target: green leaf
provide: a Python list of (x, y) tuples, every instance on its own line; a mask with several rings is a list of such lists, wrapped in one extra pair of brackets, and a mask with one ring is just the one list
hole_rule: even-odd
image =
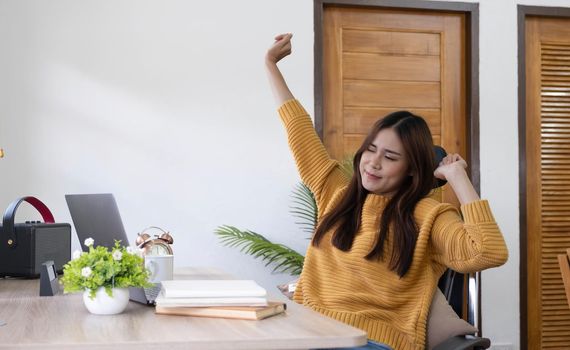
[(307, 186), (303, 183), (299, 183), (294, 189), (292, 193), (293, 203), (297, 205), (290, 208), (290, 213), (300, 221), (295, 221), (305, 233), (312, 234), (316, 226), (317, 220), (317, 208), (316, 201), (313, 194)]
[[(242, 252), (262, 260), (266, 266), (273, 265), (273, 272), (282, 273), (288, 273), (292, 275), (299, 275), (302, 270), (304, 260), (304, 256), (284, 245), (271, 242), (260, 234), (247, 230), (243, 231), (235, 227), (227, 225), (223, 225), (218, 227), (214, 232), (218, 237), (221, 243), (226, 246), (238, 249)], [(303, 232), (312, 235), (316, 226), (318, 218), (318, 212), (315, 198), (310, 189), (304, 183), (299, 183), (293, 190), (291, 195), (293, 204), (290, 208), (289, 212), (298, 220), (294, 222), (299, 225)], [(340, 163), (340, 169), (347, 179), (351, 179), (353, 171), (352, 164), (354, 155), (345, 157)]]
[(292, 275), (299, 275), (302, 269), (304, 258), (302, 255), (284, 245), (271, 242), (261, 235), (249, 230), (242, 231), (235, 227), (226, 225), (217, 228), (215, 231), (223, 245), (231, 247), (241, 247), (241, 251), (265, 262), (267, 266), (274, 264), (273, 272), (280, 273), (288, 273)]
[[(66, 293), (90, 290), (90, 297), (94, 299), (96, 291), (99, 287), (105, 287), (108, 294), (112, 292), (112, 288), (137, 287), (149, 287), (153, 285), (148, 280), (149, 274), (144, 265), (143, 258), (135, 253), (129, 253), (125, 247), (121, 247), (119, 241), (116, 241), (114, 246), (111, 250), (102, 246), (90, 247), (88, 252), (82, 253), (79, 258), (70, 261), (64, 265), (62, 278), (60, 280)], [(112, 253), (114, 251), (120, 251), (122, 256), (120, 260), (114, 260)], [(83, 276), (82, 270), (87, 267), (91, 268), (91, 273), (88, 277)]]
[(349, 154), (344, 157), (339, 163), (340, 169), (345, 177), (349, 180), (352, 178), (354, 171), (353, 166), (354, 154)]

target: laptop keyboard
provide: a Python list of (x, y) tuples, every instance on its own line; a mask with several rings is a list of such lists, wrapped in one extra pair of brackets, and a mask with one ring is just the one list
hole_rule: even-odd
[(161, 288), (161, 284), (160, 283), (156, 283), (154, 287), (144, 288), (144, 290), (146, 297), (148, 301), (153, 302), (155, 301), (157, 297), (160, 292)]

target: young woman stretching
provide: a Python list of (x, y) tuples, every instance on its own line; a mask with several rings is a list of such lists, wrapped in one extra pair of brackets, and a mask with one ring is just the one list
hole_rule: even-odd
[[(474, 272), (504, 264), (508, 257), (506, 245), (487, 202), (479, 198), (465, 171), (467, 164), (458, 154), (449, 154), (436, 168), (431, 134), (426, 123), (422, 118), (405, 111), (392, 113), (376, 122), (355, 155), (353, 163), (354, 173), (351, 179), (346, 179), (335, 160), (330, 158), (315, 131), (310, 118), (299, 102), (295, 100), (277, 66), (277, 62), (291, 53), (291, 34), (278, 35), (266, 54), (266, 68), (301, 178), (314, 194), (318, 209), (318, 224), (305, 258), (304, 266), (293, 299), (327, 316), (367, 331), (370, 342), (365, 349), (424, 349), (428, 312), (438, 280), (447, 268), (462, 272)], [(461, 204), (461, 215), (453, 206), (428, 198), (436, 178), (447, 180)]]

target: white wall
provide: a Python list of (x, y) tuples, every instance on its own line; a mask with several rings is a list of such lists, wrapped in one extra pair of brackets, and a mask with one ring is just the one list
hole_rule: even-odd
[[(114, 192), (131, 240), (146, 225), (158, 225), (170, 230), (175, 237), (176, 265), (214, 265), (245, 278), (254, 278), (269, 288), (290, 278), (285, 275), (273, 275), (260, 262), (219, 244), (212, 231), (219, 225), (228, 224), (253, 230), (304, 252), (307, 241), (288, 212), (290, 190), (299, 180), (265, 79), (262, 58), (275, 33), (294, 32), (294, 54), (281, 65), (295, 94), (311, 113), (313, 109), (313, 2), (307, 0), (281, 1), (147, 1), (0, 0), (0, 145), (7, 153), (1, 161), (0, 208), (5, 208), (13, 198), (33, 193), (52, 207), (58, 221), (72, 223), (63, 198), (64, 193)], [(497, 344), (510, 344), (519, 349), (519, 227), (517, 97), (517, 4), (570, 7), (569, 0), (481, 0), (480, 5), (480, 96), (481, 192), (490, 201), (509, 246), (510, 260), (505, 266), (483, 273), (483, 332)], [(35, 214), (25, 207), (19, 217), (27, 219)]]
[[(52, 209), (58, 221), (72, 223), (63, 196), (68, 193), (114, 192), (130, 239), (146, 226), (156, 225), (172, 231), (175, 241), (176, 265), (215, 265), (246, 278), (255, 278), (269, 288), (292, 278), (286, 275), (272, 275), (263, 264), (233, 249), (222, 247), (212, 232), (218, 225), (229, 224), (255, 231), (305, 252), (306, 234), (300, 232), (289, 212), (289, 195), (298, 178), (268, 86), (263, 65), (264, 52), (278, 32), (295, 32), (295, 56), (282, 66), (298, 95), (312, 112), (313, 103), (312, 4), (307, 1), (192, 2), (188, 1), (12, 1), (0, 0), (0, 146), (5, 149), (6, 157), (0, 161), (2, 184), (0, 191), (0, 208), (5, 208), (12, 199), (22, 195), (35, 194)], [(18, 217), (30, 219), (33, 210), (23, 210)]]

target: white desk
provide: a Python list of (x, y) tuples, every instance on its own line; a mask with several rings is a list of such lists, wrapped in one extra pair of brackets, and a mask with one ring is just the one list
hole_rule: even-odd
[[(39, 280), (0, 279), (0, 319), (7, 324), (0, 327), (0, 349), (20, 349), (24, 348), (49, 349), (216, 349), (303, 349), (348, 347), (366, 344), (366, 333), (362, 331), (321, 315), (293, 302), (287, 302), (287, 312), (261, 321), (252, 321), (160, 315), (155, 315), (153, 307), (130, 302), (124, 313), (111, 316), (90, 315), (83, 304), (81, 293), (39, 298)], [(217, 270), (202, 268), (189, 268), (176, 271), (176, 278), (203, 279), (211, 278), (220, 279), (229, 277)]]

